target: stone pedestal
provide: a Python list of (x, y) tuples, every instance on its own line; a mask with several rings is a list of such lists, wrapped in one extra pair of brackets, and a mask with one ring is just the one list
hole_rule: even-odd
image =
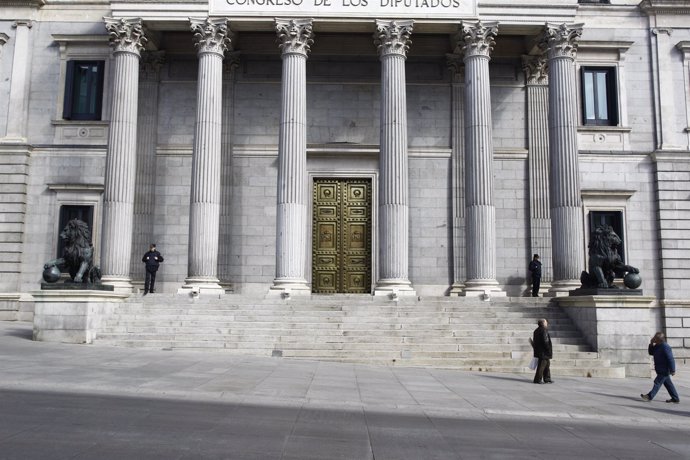
[(647, 349), (650, 340), (654, 333), (652, 307), (655, 297), (638, 295), (628, 296), (615, 296), (598, 295), (594, 296), (583, 296), (561, 297), (557, 299), (558, 305), (563, 309), (579, 328), (588, 342), (604, 359), (608, 359), (614, 364), (625, 365), (627, 376), (642, 377), (649, 377), (652, 371), (651, 358), (648, 354)]
[(113, 312), (115, 304), (127, 298), (129, 294), (103, 291), (80, 290), (82, 291), (49, 290), (32, 292), (34, 303), (33, 339), (39, 341), (73, 343), (92, 343), (103, 324), (104, 319)]

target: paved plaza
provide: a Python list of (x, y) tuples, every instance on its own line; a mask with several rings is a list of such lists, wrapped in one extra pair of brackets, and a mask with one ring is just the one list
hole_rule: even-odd
[(0, 459), (447, 459), (502, 458), (509, 459), (690, 458), (690, 368), (681, 368), (674, 379), (681, 396), (681, 404), (666, 404), (667, 394), (663, 388), (653, 403), (642, 402), (638, 394), (650, 390), (652, 379), (598, 379), (555, 377), (555, 385), (533, 385), (529, 375), (474, 373), (444, 369), (385, 367), (227, 355), (222, 352), (204, 352), (130, 349), (99, 346), (31, 342), (31, 323), (0, 322)]

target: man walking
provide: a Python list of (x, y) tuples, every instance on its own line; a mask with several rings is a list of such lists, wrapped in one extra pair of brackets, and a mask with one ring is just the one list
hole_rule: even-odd
[(657, 332), (651, 340), (648, 349), (648, 353), (653, 356), (654, 362), (654, 367), (657, 375), (652, 390), (647, 394), (641, 394), (641, 398), (646, 401), (651, 401), (655, 396), (663, 384), (669, 393), (671, 399), (665, 401), (668, 403), (679, 403), (679, 396), (671, 380), (671, 376), (675, 375), (675, 363), (671, 347), (666, 342), (665, 334)]
[(144, 295), (155, 292), (155, 284), (156, 274), (160, 264), (165, 260), (160, 253), (156, 249), (156, 244), (151, 244), (148, 252), (145, 253), (141, 261), (145, 263), (146, 272), (144, 290)]
[(553, 383), (550, 372), (550, 359), (552, 359), (552, 344), (550, 336), (547, 329), (548, 325), (548, 321), (545, 319), (540, 319), (537, 321), (538, 327), (533, 334), (533, 345), (534, 357), (538, 358), (538, 363), (533, 383), (537, 384), (548, 383)]
[(538, 297), (539, 293), (541, 276), (542, 274), (542, 265), (538, 254), (534, 254), (533, 259), (530, 263), (528, 269), (531, 273), (532, 283), (532, 297)]

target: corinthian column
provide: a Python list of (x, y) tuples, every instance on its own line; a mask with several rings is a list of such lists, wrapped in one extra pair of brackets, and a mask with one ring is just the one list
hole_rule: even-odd
[(102, 258), (101, 264), (104, 282), (115, 285), (116, 291), (131, 292), (132, 287), (129, 276), (133, 223), (133, 209), (136, 173), (137, 119), (139, 67), (140, 53), (147, 40), (144, 35), (141, 19), (120, 19), (104, 18), (106, 27), (110, 36), (110, 43), (113, 48), (114, 66), (113, 91), (104, 187)]
[(191, 26), (199, 59), (198, 68), (197, 104), (193, 151), (189, 227), (188, 260), (188, 276), (179, 292), (183, 293), (192, 291), (201, 294), (221, 295), (225, 293), (217, 277), (217, 264), (218, 260), (221, 174), (222, 94), (223, 55), (230, 46), (226, 19), (190, 19)]
[(275, 24), (279, 45), (282, 52), (281, 117), (279, 134), (277, 208), (276, 277), (270, 291), (287, 293), (310, 294), (310, 289), (306, 280), (306, 256), (308, 219), (306, 156), (306, 61), (313, 40), (312, 19), (276, 19)]
[(465, 65), (465, 195), (467, 235), (466, 251), (467, 279), (465, 283), (464, 296), (476, 296), (505, 295), (496, 282), (496, 242), (493, 173), (493, 150), (489, 66), (490, 54), (495, 43), (494, 39), (498, 30), (498, 23), (467, 22), (463, 21), (458, 36), (458, 45), (455, 52), (462, 52)]
[(540, 42), (540, 48), (546, 52), (548, 61), (549, 96), (549, 140), (551, 181), (550, 185), (551, 229), (553, 249), (552, 257), (553, 265), (553, 283), (549, 293), (560, 295), (580, 285), (579, 278), (584, 267), (583, 228), (583, 220), (579, 174), (577, 136), (577, 110), (575, 64), (577, 41), (582, 32), (582, 25), (557, 25), (547, 24)]
[(542, 264), (542, 289), (549, 289), (552, 279), (551, 244), (551, 227), (549, 197), (549, 150), (548, 115), (548, 81), (546, 61), (544, 56), (523, 56), (523, 68), (526, 79), (527, 101), (530, 204), (530, 248), (532, 254), (539, 254)]
[(380, 177), (379, 190), (379, 277), (374, 291), (375, 295), (416, 295), (408, 278), (409, 266), (408, 254), (409, 234), (409, 200), (407, 138), (407, 120), (405, 63), (414, 21), (398, 21), (376, 20), (376, 31), (374, 37), (381, 62), (380, 142), (379, 169)]

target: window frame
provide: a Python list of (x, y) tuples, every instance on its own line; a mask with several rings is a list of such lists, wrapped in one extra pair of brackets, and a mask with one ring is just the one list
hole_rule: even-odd
[[(94, 60), (72, 59), (66, 62), (66, 67), (64, 97), (63, 112), (62, 118), (66, 120), (81, 120), (98, 121), (102, 120), (103, 92), (105, 75), (105, 60)], [(95, 86), (95, 94), (89, 94), (89, 103), (86, 105), (94, 105), (94, 112), (76, 112), (75, 103), (75, 88), (77, 85), (77, 74), (76, 69), (81, 65), (95, 65), (97, 72)]]
[[(580, 74), (582, 122), (583, 126), (619, 126), (619, 109), (618, 74), (616, 66), (598, 65), (582, 65), (580, 68)], [(601, 106), (598, 95), (601, 94), (598, 90), (598, 78), (592, 78), (593, 88), (593, 105), (592, 109), (595, 114), (595, 118), (590, 120), (587, 116), (588, 108), (588, 94), (586, 81), (586, 77), (589, 73), (593, 75), (605, 73), (605, 89), (607, 114), (606, 118), (600, 117), (598, 108)]]

